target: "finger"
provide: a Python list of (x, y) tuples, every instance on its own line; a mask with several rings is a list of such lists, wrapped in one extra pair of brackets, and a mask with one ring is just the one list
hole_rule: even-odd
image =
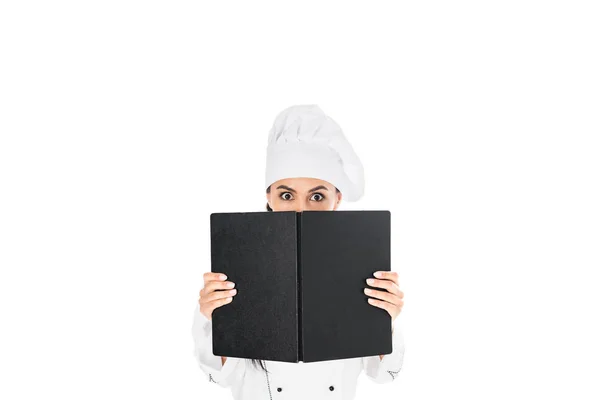
[(390, 280), (399, 285), (399, 277), (396, 271), (376, 271), (374, 274), (375, 277), (381, 279), (385, 279)]
[(376, 307), (384, 309), (389, 312), (391, 316), (392, 314), (394, 305), (388, 302), (375, 299), (371, 298), (368, 299), (369, 304), (370, 304)]
[(203, 298), (208, 298), (214, 292), (219, 292), (232, 289), (235, 287), (235, 283), (228, 281), (210, 281), (199, 291), (199, 300)]
[(214, 300), (201, 305), (200, 308), (201, 312), (202, 312), (206, 315), (212, 316), (214, 310), (217, 308), (221, 307), (230, 303), (233, 301), (233, 297), (225, 297), (225, 298)]
[(204, 284), (205, 282), (205, 284), (210, 281), (223, 281), (227, 279), (226, 275), (222, 273), (212, 272), (207, 272), (203, 274)]
[[(209, 282), (207, 286), (201, 292), (200, 299), (204, 299), (204, 302), (208, 302), (216, 299), (220, 299), (224, 297), (231, 296), (237, 294), (237, 288), (227, 285), (234, 282), (216, 282), (212, 281), (214, 282)], [(235, 286), (235, 284), (232, 285)]]
[(391, 293), (390, 292), (365, 288), (364, 291), (365, 294), (371, 297), (386, 301), (392, 304), (397, 305), (401, 300), (399, 297)]
[(385, 289), (392, 293), (397, 295), (401, 292), (397, 284), (392, 281), (383, 279), (370, 278), (366, 280), (366, 281), (368, 285)]
[(201, 297), (200, 300), (201, 304), (205, 304), (209, 303), (213, 301), (235, 296), (237, 293), (237, 289), (232, 289), (230, 290), (219, 290), (210, 293), (205, 296)]
[(207, 295), (213, 292), (214, 291), (231, 289), (235, 287), (235, 283), (230, 281), (210, 281), (205, 284), (203, 294)]
[(221, 298), (207, 303), (207, 306), (213, 310), (217, 308), (221, 307), (230, 303), (233, 301), (233, 297), (228, 296), (228, 297)]

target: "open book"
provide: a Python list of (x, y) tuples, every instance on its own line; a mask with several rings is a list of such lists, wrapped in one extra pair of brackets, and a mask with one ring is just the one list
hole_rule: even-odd
[(362, 211), (309, 211), (214, 213), (210, 214), (211, 244), (211, 271), (223, 273), (236, 284), (237, 293), (231, 302), (215, 309), (212, 314), (213, 342), (213, 353), (220, 356), (291, 362), (311, 362), (388, 354), (392, 352), (391, 316), (385, 310), (369, 304), (364, 289), (375, 271), (390, 271), (390, 212), (385, 210), (366, 210)]

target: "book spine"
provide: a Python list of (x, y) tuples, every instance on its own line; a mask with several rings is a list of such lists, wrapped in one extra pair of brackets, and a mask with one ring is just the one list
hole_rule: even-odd
[(298, 288), (297, 295), (297, 301), (298, 309), (297, 313), (298, 319), (298, 360), (303, 361), (303, 331), (302, 316), (303, 318), (302, 309), (302, 271), (301, 254), (302, 252), (301, 241), (302, 236), (301, 225), (302, 218), (301, 220), (302, 213), (297, 211), (296, 216), (296, 234), (297, 272), (297, 284)]

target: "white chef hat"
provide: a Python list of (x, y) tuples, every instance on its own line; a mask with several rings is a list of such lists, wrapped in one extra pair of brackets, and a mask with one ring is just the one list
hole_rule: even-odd
[(343, 194), (343, 199), (351, 202), (359, 200), (364, 192), (364, 173), (362, 163), (347, 140), (338, 124), (324, 113), (317, 105), (297, 105), (286, 108), (278, 114), (269, 133), (267, 153), (265, 189), (277, 180), (298, 177), (314, 178), (324, 180), (335, 186)]

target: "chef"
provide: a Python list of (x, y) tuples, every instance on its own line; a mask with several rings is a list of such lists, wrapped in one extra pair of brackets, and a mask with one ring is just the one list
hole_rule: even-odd
[[(404, 294), (399, 288), (398, 275), (393, 271), (376, 271), (373, 277), (365, 281), (365, 295), (372, 306), (384, 309), (390, 314), (392, 326), (392, 353), (381, 355), (306, 363), (295, 363), (222, 357), (212, 354), (212, 311), (219, 307), (225, 307), (235, 300), (235, 282), (231, 282), (225, 275), (217, 272), (204, 273), (204, 284), (194, 311), (192, 331), (194, 343), (194, 356), (207, 381), (230, 390), (235, 400), (289, 400), (354, 399), (358, 377), (362, 371), (375, 383), (390, 383), (396, 380), (403, 364), (404, 344), (401, 328), (397, 319), (402, 309)], [(350, 202), (360, 200), (364, 191), (364, 174), (361, 162), (336, 122), (325, 114), (317, 105), (298, 105), (286, 108), (277, 115), (268, 137), (265, 184), (268, 211), (337, 210), (342, 198)], [(369, 288), (385, 289), (382, 291), (369, 291)]]

